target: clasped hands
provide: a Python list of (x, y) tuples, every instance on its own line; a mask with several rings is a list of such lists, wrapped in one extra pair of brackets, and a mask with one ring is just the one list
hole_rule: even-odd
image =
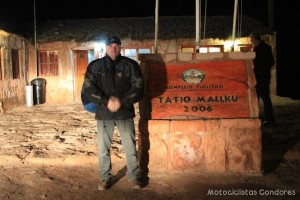
[(107, 108), (112, 112), (117, 112), (121, 106), (120, 100), (116, 97), (115, 96), (111, 96), (108, 101)]

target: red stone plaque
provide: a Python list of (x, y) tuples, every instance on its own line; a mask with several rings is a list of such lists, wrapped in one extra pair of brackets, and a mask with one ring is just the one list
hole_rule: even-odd
[(151, 100), (152, 109), (151, 116), (152, 119), (185, 119), (240, 118), (248, 118), (250, 114), (249, 108), (248, 95), (247, 72), (245, 61), (211, 61), (203, 62), (199, 63), (187, 64), (169, 64), (165, 66), (163, 63), (152, 63), (149, 68), (148, 91), (148, 96)]

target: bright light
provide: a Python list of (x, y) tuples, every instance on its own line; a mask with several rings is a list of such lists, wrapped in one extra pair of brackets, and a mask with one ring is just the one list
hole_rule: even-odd
[(105, 56), (106, 51), (106, 47), (104, 42), (97, 42), (94, 44), (95, 48), (94, 51), (95, 49), (95, 55), (98, 55), (95, 57), (101, 58)]
[(218, 47), (209, 47), (209, 52), (212, 52), (210, 53), (215, 52), (220, 52), (220, 48)]
[(95, 51), (102, 52), (102, 54), (105, 50), (105, 43), (103, 42), (96, 42), (95, 45)]
[(199, 52), (202, 53), (208, 53), (208, 48), (206, 47), (200, 47), (200, 48)]
[(218, 47), (200, 47), (199, 52), (202, 53), (208, 53), (221, 52), (221, 49)]
[(224, 51), (227, 52), (233, 51), (237, 50), (238, 44), (240, 44), (240, 41), (239, 40), (235, 40), (234, 45), (233, 46), (233, 41), (231, 40), (226, 40), (224, 43)]

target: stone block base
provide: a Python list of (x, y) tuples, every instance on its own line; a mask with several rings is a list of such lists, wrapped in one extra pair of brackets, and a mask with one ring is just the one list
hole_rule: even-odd
[(187, 172), (195, 173), (210, 172), (224, 173), (225, 172), (236, 172), (246, 174), (261, 174), (262, 145), (261, 142), (261, 123), (259, 119), (217, 119), (213, 120), (158, 120), (140, 121), (139, 147), (140, 165), (141, 169), (150, 172), (164, 172), (168, 173)]

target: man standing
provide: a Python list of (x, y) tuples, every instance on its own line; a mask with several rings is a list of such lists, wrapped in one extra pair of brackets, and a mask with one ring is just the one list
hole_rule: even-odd
[(111, 163), (110, 150), (114, 128), (116, 125), (120, 135), (126, 158), (128, 180), (133, 189), (140, 189), (140, 178), (135, 137), (135, 131), (133, 118), (135, 117), (134, 104), (140, 100), (144, 94), (144, 85), (141, 71), (137, 62), (120, 54), (121, 50), (121, 41), (118, 37), (114, 36), (106, 39), (106, 55), (102, 58), (94, 60), (88, 65), (83, 85), (84, 89), (84, 97), (96, 104), (96, 111), (95, 118), (97, 121), (97, 137), (98, 149), (99, 171), (100, 182), (98, 185), (98, 190), (106, 190), (111, 186), (112, 174), (111, 175), (112, 168)]
[(263, 100), (265, 119), (263, 122), (264, 125), (268, 125), (276, 123), (275, 122), (273, 111), (273, 108), (270, 96), (270, 88), (269, 88), (271, 76), (271, 69), (274, 64), (274, 58), (273, 56), (271, 47), (262, 40), (260, 34), (256, 32), (254, 32), (250, 34), (250, 40), (253, 46), (254, 46), (253, 51), (254, 51), (256, 55), (253, 61), (254, 65), (254, 70), (256, 81), (256, 88), (258, 100), (261, 98)]

